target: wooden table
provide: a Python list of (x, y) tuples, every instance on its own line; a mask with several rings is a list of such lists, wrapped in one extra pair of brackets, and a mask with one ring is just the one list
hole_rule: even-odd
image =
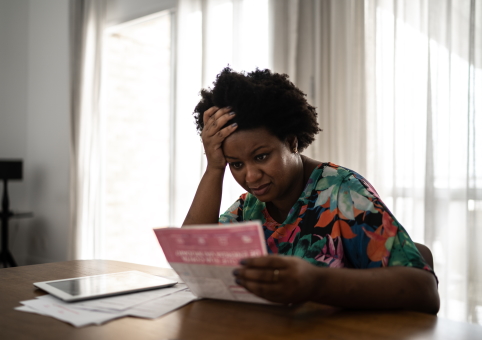
[(209, 300), (197, 301), (157, 319), (152, 320), (128, 317), (112, 321), (100, 326), (91, 326), (77, 328), (53, 318), (14, 310), (21, 300), (28, 300), (45, 293), (33, 286), (34, 282), (132, 270), (138, 270), (159, 275), (172, 275), (172, 270), (121, 262), (101, 260), (88, 260), (64, 262), (0, 269), (0, 340), (35, 339), (117, 339), (247, 339), (444, 339), (482, 339), (482, 327), (415, 312), (397, 311), (370, 312), (366, 311), (349, 311), (312, 303), (293, 308)]

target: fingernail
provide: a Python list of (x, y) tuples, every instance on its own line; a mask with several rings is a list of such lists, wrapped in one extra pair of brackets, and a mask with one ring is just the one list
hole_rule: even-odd
[(239, 285), (241, 285), (241, 280), (239, 279), (235, 279), (235, 283)]
[(229, 115), (231, 115), (231, 116), (236, 114), (234, 113), (236, 112), (231, 111), (230, 113), (229, 111)]
[(227, 106), (226, 109), (231, 110), (233, 108), (231, 106)]
[(234, 269), (232, 273), (233, 273), (234, 276), (238, 276), (240, 272), (239, 269)]
[(235, 127), (239, 124), (236, 123), (231, 124), (232, 127)]
[(239, 263), (242, 265), (246, 265), (247, 264), (247, 260), (245, 259), (241, 259)]

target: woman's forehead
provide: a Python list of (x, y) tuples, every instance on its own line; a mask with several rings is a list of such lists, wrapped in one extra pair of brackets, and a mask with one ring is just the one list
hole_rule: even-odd
[(243, 144), (248, 141), (265, 142), (271, 142), (274, 140), (280, 140), (276, 136), (271, 133), (267, 128), (263, 127), (258, 127), (258, 128), (242, 130), (236, 131), (226, 138), (223, 144)]
[(240, 155), (251, 154), (264, 147), (268, 148), (271, 147), (279, 147), (285, 143), (281, 141), (264, 127), (263, 127), (253, 129), (236, 131), (225, 139), (223, 143), (223, 151), (226, 156), (239, 157)]

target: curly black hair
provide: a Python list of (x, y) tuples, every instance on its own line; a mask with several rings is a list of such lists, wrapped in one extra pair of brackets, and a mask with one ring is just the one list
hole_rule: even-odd
[(298, 148), (301, 152), (314, 141), (314, 135), (321, 131), (318, 126), (316, 109), (306, 101), (306, 95), (289, 80), (286, 74), (274, 73), (267, 69), (262, 70), (258, 69), (248, 73), (234, 71), (229, 67), (225, 67), (217, 76), (213, 88), (201, 89), (202, 98), (195, 108), (194, 115), (198, 132), (201, 133), (204, 126), (203, 119), (203, 113), (212, 106), (223, 107), (230, 106), (237, 115), (227, 124), (238, 123), (238, 131), (264, 127), (283, 142), (290, 135), (296, 135), (298, 140)]

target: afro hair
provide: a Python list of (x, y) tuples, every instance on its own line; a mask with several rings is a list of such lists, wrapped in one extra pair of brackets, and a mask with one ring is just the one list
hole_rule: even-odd
[(237, 115), (227, 124), (238, 123), (238, 130), (247, 130), (260, 127), (264, 127), (283, 142), (289, 135), (296, 135), (298, 142), (298, 148), (301, 152), (314, 141), (314, 135), (321, 131), (318, 126), (316, 109), (307, 102), (306, 95), (289, 80), (286, 74), (274, 73), (267, 69), (262, 70), (258, 69), (248, 73), (234, 71), (229, 67), (225, 67), (217, 76), (212, 88), (202, 89), (200, 94), (202, 98), (195, 108), (194, 115), (198, 132), (201, 133), (204, 126), (203, 119), (203, 113), (212, 106), (223, 107), (230, 107)]

